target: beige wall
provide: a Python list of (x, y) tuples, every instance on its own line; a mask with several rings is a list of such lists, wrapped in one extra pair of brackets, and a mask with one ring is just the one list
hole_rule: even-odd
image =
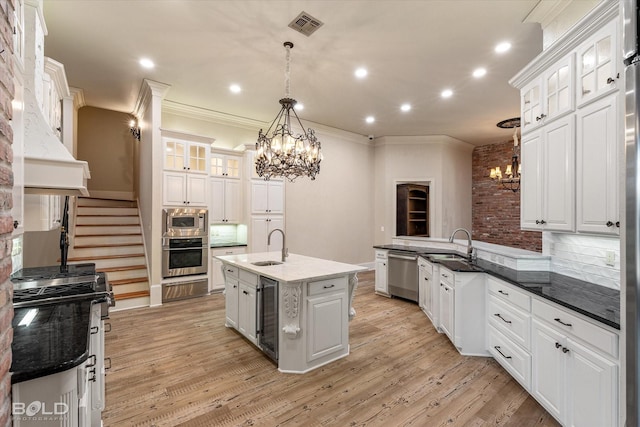
[(366, 137), (339, 131), (328, 132), (313, 125), (318, 137), (321, 142), (324, 159), (321, 164), (321, 171), (313, 182), (308, 178), (300, 178), (293, 183), (286, 182), (286, 220), (287, 246), (291, 252), (331, 260), (355, 264), (373, 261), (373, 212), (374, 190), (372, 177), (374, 173), (373, 148)]
[(133, 163), (134, 139), (129, 130), (130, 114), (92, 107), (83, 107), (78, 112), (78, 138), (77, 159), (88, 161), (91, 174), (91, 178), (88, 182), (88, 189), (91, 195), (95, 197), (105, 193), (111, 193), (116, 197), (133, 198), (134, 190)]
[(375, 193), (374, 240), (375, 244), (389, 243), (395, 235), (396, 207), (396, 184), (406, 182), (416, 182), (429, 184), (430, 190), (430, 237), (448, 237), (455, 228), (462, 227), (471, 230), (471, 164), (473, 145), (445, 136), (417, 136), (415, 137), (383, 137), (375, 140), (375, 154), (374, 189)]

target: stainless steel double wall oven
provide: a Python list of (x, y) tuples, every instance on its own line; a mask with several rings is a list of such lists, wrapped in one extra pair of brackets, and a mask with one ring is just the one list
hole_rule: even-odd
[(163, 210), (162, 264), (162, 274), (163, 278), (203, 274), (207, 274), (208, 264), (209, 237), (208, 232), (208, 213), (206, 209), (181, 208), (169, 208)]

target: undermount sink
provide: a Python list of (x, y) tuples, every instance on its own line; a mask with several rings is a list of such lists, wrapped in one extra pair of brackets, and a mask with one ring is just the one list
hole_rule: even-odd
[(252, 264), (256, 266), (270, 266), (282, 264), (283, 263), (278, 261), (274, 261), (268, 260), (270, 261), (263, 261), (253, 262)]
[(433, 260), (467, 260), (467, 258), (463, 256), (455, 254), (431, 254), (427, 255)]

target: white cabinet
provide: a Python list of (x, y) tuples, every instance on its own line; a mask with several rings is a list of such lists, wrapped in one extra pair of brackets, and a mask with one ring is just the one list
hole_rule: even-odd
[(532, 394), (551, 414), (565, 425), (586, 426), (618, 426), (617, 412), (618, 398), (617, 364), (544, 323), (534, 318), (532, 327), (533, 335), (533, 369)]
[(101, 420), (102, 412), (105, 407), (105, 345), (104, 341), (105, 337), (104, 321), (102, 319), (102, 311), (100, 303), (92, 305), (90, 328), (90, 355), (95, 355), (95, 360), (93, 366), (89, 366), (90, 398), (88, 403), (90, 407), (89, 411), (90, 415), (91, 423), (86, 425), (96, 426), (101, 425)]
[(560, 307), (535, 298), (532, 302), (532, 311), (534, 318), (532, 324), (532, 395), (564, 425), (589, 426), (618, 426), (618, 360), (619, 340), (618, 333), (600, 326), (589, 319)]
[(282, 238), (282, 234), (277, 232), (272, 235), (270, 245), (267, 244), (268, 240), (268, 236), (270, 232), (276, 229), (280, 229), (284, 230), (284, 220), (282, 216), (253, 216), (251, 223), (251, 252), (266, 252), (282, 250), (283, 243)]
[[(15, 91), (13, 104), (22, 108), (13, 108), (13, 115), (11, 120), (11, 124), (13, 135), (12, 149), (13, 153), (12, 170), (13, 176), (12, 199), (12, 205), (11, 214), (14, 227), (13, 238), (23, 234), (24, 230), (24, 111), (22, 107), (24, 102), (22, 75), (16, 73), (14, 80)], [(24, 42), (22, 35), (24, 25), (21, 17), (16, 23), (14, 35), (15, 39), (14, 45), (19, 48), (22, 53), (22, 46)], [(20, 0), (15, 3), (16, 7), (16, 18), (23, 16), (23, 2)], [(18, 51), (14, 51), (16, 60), (18, 57)], [(21, 57), (19, 62), (22, 63)]]
[(211, 194), (209, 206), (209, 217), (210, 223), (239, 223), (242, 217), (241, 212), (242, 200), (241, 185), (240, 181), (236, 179), (216, 178), (210, 178), (210, 192)]
[(441, 265), (439, 269), (439, 310), (438, 323), (439, 329), (447, 335), (461, 354), (466, 355), (488, 355), (485, 339), (485, 278), (484, 273), (468, 272), (453, 272)]
[(575, 82), (573, 60), (573, 55), (569, 55), (553, 65), (541, 76), (535, 79), (521, 89), (521, 102), (522, 130), (523, 134), (540, 126), (550, 122), (554, 119), (570, 112), (574, 107), (574, 86)]
[(246, 253), (246, 247), (228, 247), (217, 249), (213, 248), (209, 251), (211, 258), (209, 266), (210, 275), (209, 292), (216, 292), (225, 289), (225, 278), (223, 270), (223, 263), (214, 257), (218, 256), (240, 254)]
[(577, 61), (577, 104), (580, 106), (599, 97), (618, 90), (617, 84), (620, 74), (619, 68), (622, 64), (618, 57), (618, 40), (617, 21), (613, 20), (599, 30), (584, 42), (576, 49)]
[(163, 204), (169, 206), (208, 206), (207, 200), (208, 178), (206, 175), (199, 175), (187, 173), (175, 172), (164, 172), (163, 177)]
[(436, 292), (439, 287), (434, 287), (434, 270), (436, 275), (438, 272), (438, 266), (433, 264), (421, 257), (418, 258), (419, 282), (418, 290), (419, 292), (419, 306), (432, 322), (434, 326), (437, 325), (437, 320), (434, 316), (435, 313), (439, 304), (439, 294)]
[(374, 288), (376, 293), (384, 295), (389, 297), (388, 288), (387, 274), (388, 270), (387, 263), (388, 259), (387, 257), (388, 253), (386, 250), (376, 250), (375, 253), (376, 260), (375, 261), (375, 281)]
[(240, 281), (238, 304), (238, 331), (243, 334), (246, 338), (254, 344), (257, 345), (257, 315), (257, 298), (256, 285), (247, 283)]
[(238, 268), (230, 265), (224, 265), (223, 273), (225, 278), (225, 325), (228, 327), (238, 328), (238, 315), (239, 287), (239, 281)]
[(307, 309), (307, 362), (348, 350), (348, 311), (347, 278), (343, 276), (338, 278), (309, 282), (306, 301)]
[(522, 229), (558, 231), (574, 231), (575, 227), (575, 182), (575, 159), (574, 116), (569, 116), (557, 120), (522, 138), (521, 214), (521, 225)]
[(208, 144), (199, 143), (167, 136), (163, 138), (164, 156), (163, 193), (163, 204), (167, 206), (208, 206), (208, 163), (210, 147)]
[(438, 319), (439, 321), (439, 329), (448, 336), (451, 342), (455, 344), (454, 328), (455, 326), (454, 322), (455, 308), (455, 288), (444, 282), (440, 282), (439, 303), (439, 308), (440, 310)]
[(241, 175), (241, 157), (238, 155), (225, 154), (217, 151), (212, 151), (210, 155), (210, 175), (213, 177), (222, 177), (232, 179), (240, 179)]
[(576, 163), (577, 175), (577, 220), (576, 229), (580, 232), (619, 234), (620, 226), (620, 220), (618, 196), (620, 139), (618, 129), (619, 94), (615, 93), (611, 95), (585, 106), (577, 111), (577, 143), (576, 149), (577, 159)]
[(284, 183), (281, 181), (265, 181), (251, 180), (251, 212), (254, 214), (280, 214), (284, 213)]

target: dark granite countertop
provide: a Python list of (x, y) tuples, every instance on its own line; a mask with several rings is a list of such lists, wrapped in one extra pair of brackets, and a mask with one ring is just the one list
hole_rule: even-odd
[[(14, 310), (13, 327), (12, 364), (10, 370), (12, 372), (11, 383), (17, 383), (60, 372), (70, 369), (83, 363), (88, 357), (89, 349), (90, 319), (92, 300), (83, 300), (65, 303), (40, 306), (33, 308), (18, 308)], [(37, 310), (31, 322), (25, 325), (20, 324), (29, 313), (35, 313), (30, 310)]]
[(210, 244), (210, 248), (216, 248), (235, 247), (246, 247), (247, 245), (246, 243), (234, 242), (224, 242), (220, 243), (212, 243)]
[(11, 275), (10, 279), (15, 282), (25, 280), (44, 279), (48, 279), (66, 277), (72, 277), (89, 275), (93, 275), (96, 273), (95, 268), (95, 263), (84, 263), (80, 264), (71, 264), (67, 266), (67, 272), (61, 272), (59, 266), (50, 266), (38, 267), (24, 268)]
[[(458, 272), (464, 272), (483, 271), (497, 278), (512, 284), (540, 297), (554, 302), (616, 329), (620, 330), (620, 291), (570, 277), (547, 271), (520, 271), (508, 268), (485, 260), (479, 259), (467, 267), (455, 261), (441, 260), (430, 260)], [(455, 253), (455, 251), (447, 251), (442, 249), (399, 245), (378, 245), (373, 248), (412, 252), (421, 255), (449, 253)]]

